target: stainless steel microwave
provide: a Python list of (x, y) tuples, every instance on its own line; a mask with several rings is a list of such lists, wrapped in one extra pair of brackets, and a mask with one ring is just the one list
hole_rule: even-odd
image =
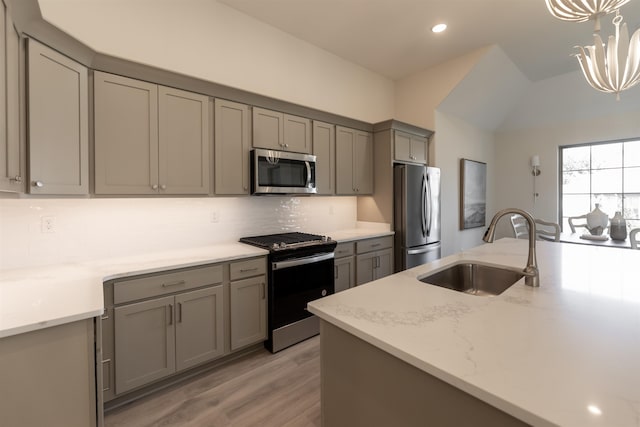
[(312, 194), (317, 193), (316, 182), (316, 155), (261, 149), (253, 149), (251, 153), (251, 192), (258, 195), (273, 194)]

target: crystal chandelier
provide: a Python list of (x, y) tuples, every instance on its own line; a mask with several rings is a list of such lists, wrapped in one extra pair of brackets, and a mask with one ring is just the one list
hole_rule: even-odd
[[(622, 17), (619, 13), (618, 9), (631, 0), (545, 0), (550, 13), (558, 19), (574, 22), (585, 22), (592, 18), (595, 22), (594, 39), (594, 46), (575, 46), (579, 51), (575, 55), (587, 81), (594, 89), (608, 93), (615, 93), (618, 100), (621, 91), (631, 88), (640, 82), (640, 30), (636, 31), (630, 39), (626, 23), (622, 23)], [(599, 33), (600, 29), (599, 17), (613, 12), (617, 12), (613, 22), (615, 29), (615, 36), (609, 36), (605, 51), (605, 45)]]
[(634, 86), (640, 82), (640, 29), (635, 32), (630, 39), (626, 23), (622, 23), (622, 16), (618, 15), (612, 20), (615, 27), (615, 36), (609, 36), (606, 51), (604, 42), (598, 33), (594, 33), (594, 46), (575, 46), (580, 51), (575, 54), (587, 81), (594, 89), (608, 93), (615, 93), (618, 100), (620, 99), (620, 92)]

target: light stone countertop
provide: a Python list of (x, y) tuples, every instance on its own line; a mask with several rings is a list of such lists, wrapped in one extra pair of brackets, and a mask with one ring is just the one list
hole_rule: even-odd
[(420, 282), (417, 278), (462, 260), (522, 268), (526, 262), (528, 245), (526, 240), (502, 239), (493, 244), (487, 244), (309, 303), (309, 310), (323, 319), (416, 367), (532, 425), (541, 426), (640, 426), (640, 251), (547, 242), (537, 242), (541, 286), (537, 288), (526, 287), (523, 278), (498, 297), (481, 297), (461, 293)]
[[(0, 338), (102, 315), (104, 309), (103, 292), (103, 281), (130, 276), (229, 261), (269, 254), (267, 250), (236, 242), (229, 242), (209, 246), (161, 252), (52, 266), (30, 267), (0, 270)], [(370, 237), (378, 237), (382, 232), (376, 228), (358, 228), (351, 230), (343, 230), (327, 234), (339, 241), (353, 240)]]

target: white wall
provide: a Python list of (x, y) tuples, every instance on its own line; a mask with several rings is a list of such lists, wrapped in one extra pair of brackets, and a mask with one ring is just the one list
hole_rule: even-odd
[(487, 163), (487, 222), (494, 211), (495, 199), (495, 177), (496, 165), (494, 159), (494, 137), (493, 132), (484, 130), (451, 115), (436, 111), (436, 128), (435, 141), (437, 153), (437, 165), (441, 170), (442, 240), (442, 251), (443, 257), (481, 244), (486, 227), (460, 230), (459, 225), (460, 164), (460, 159), (464, 158)]
[[(215, 243), (237, 241), (240, 237), (288, 231), (298, 231), (325, 234), (329, 231), (356, 228), (356, 197), (270, 197), (218, 198), (95, 199), (0, 199), (0, 270), (17, 267), (55, 264), (211, 245)], [(55, 233), (42, 233), (41, 228), (41, 217), (55, 216)], [(214, 211), (219, 216), (219, 222), (211, 222)]]
[(241, 13), (214, 0), (112, 0), (108, 1), (86, 0), (39, 0), (42, 14), (46, 20), (99, 52), (199, 78), (228, 86), (325, 111), (373, 123), (393, 118), (394, 98), (394, 86), (392, 81)]

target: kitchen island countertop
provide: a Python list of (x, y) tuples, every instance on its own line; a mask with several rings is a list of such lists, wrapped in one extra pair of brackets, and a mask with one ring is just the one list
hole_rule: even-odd
[(640, 274), (640, 251), (622, 251), (609, 248), (546, 242), (537, 242), (541, 286), (537, 288), (526, 287), (523, 278), (499, 296), (483, 297), (465, 294), (420, 282), (417, 278), (462, 260), (522, 268), (526, 263), (528, 245), (526, 240), (502, 239), (493, 244), (487, 244), (309, 303), (309, 310), (324, 320), (411, 365), (531, 425), (594, 426), (638, 426), (640, 421)]

